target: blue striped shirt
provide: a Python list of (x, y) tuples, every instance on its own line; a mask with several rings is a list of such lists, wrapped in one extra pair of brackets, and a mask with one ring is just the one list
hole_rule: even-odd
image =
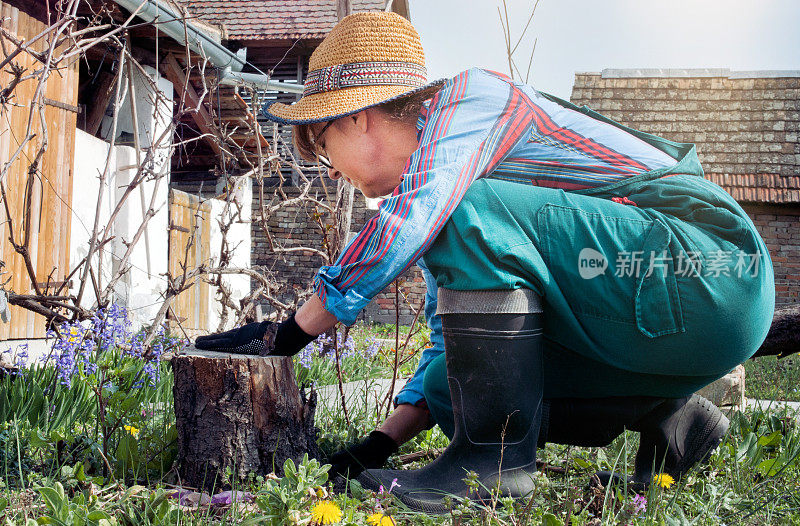
[[(525, 184), (570, 190), (600, 186), (652, 170), (675, 165), (676, 160), (654, 146), (618, 127), (561, 105), (526, 85), (518, 84), (501, 74), (473, 68), (449, 80), (424, 108), (418, 122), (419, 144), (405, 166), (402, 183), (380, 204), (379, 212), (348, 245), (334, 265), (321, 267), (315, 279), (315, 289), (326, 309), (346, 324), (351, 324), (370, 300), (419, 259), (431, 245), (473, 181), (482, 177), (491, 177)], [(425, 351), (419, 369), (398, 397), (398, 401), (414, 403), (422, 398), (422, 372), (431, 359), (442, 351), (441, 325), (426, 307), (434, 347)], [(435, 299), (435, 284), (426, 275), (429, 285), (428, 302)]]

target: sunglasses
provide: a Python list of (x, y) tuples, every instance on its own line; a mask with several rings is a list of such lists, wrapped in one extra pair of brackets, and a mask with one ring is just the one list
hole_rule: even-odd
[[(329, 159), (325, 156), (317, 153), (317, 159), (319, 163), (323, 166), (328, 169), (334, 169), (332, 164)], [(314, 140), (315, 144), (322, 136), (331, 124), (335, 121), (333, 120), (327, 122)]]

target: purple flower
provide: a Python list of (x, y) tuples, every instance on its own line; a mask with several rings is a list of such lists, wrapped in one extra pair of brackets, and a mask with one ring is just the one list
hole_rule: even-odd
[[(88, 338), (89, 334), (86, 328), (78, 322), (64, 322), (60, 327), (60, 336), (56, 337), (53, 347), (53, 352), (56, 362), (58, 376), (62, 385), (69, 387), (71, 383), (71, 378), (79, 371), (78, 364), (89, 362), (89, 355), (94, 347), (93, 342)], [(51, 336), (57, 336), (53, 332)]]
[(125, 353), (137, 357), (141, 356), (145, 352), (144, 343), (144, 333), (139, 333), (133, 337), (130, 341), (130, 350)]
[(28, 344), (22, 344), (17, 347), (16, 356), (16, 367), (21, 370), (27, 366), (28, 358), (29, 358), (28, 351)]
[(133, 333), (126, 308), (113, 304), (106, 308), (97, 310), (90, 319), (83, 322), (65, 322), (60, 325), (58, 333), (51, 330), (46, 335), (54, 340), (52, 355), (56, 365), (58, 378), (62, 385), (70, 386), (73, 378), (77, 375), (89, 376), (97, 372), (100, 355), (120, 348), (123, 356), (143, 360), (143, 371), (146, 376), (135, 383), (133, 387), (141, 387), (148, 379), (150, 385), (156, 386), (160, 376), (159, 363), (166, 347), (180, 341), (166, 337), (164, 325), (158, 328), (156, 341), (152, 345), (148, 354), (144, 345), (144, 331)]
[(191, 506), (206, 505), (210, 503), (210, 498), (207, 493), (203, 492), (203, 493), (196, 492), (183, 489), (178, 489), (168, 494), (169, 498), (176, 499), (181, 506)]
[(373, 338), (368, 339), (368, 345), (364, 352), (365, 356), (369, 358), (374, 358), (377, 354), (381, 347), (380, 342)]
[(74, 372), (75, 364), (75, 352), (71, 349), (64, 349), (57, 358), (57, 368), (58, 372), (57, 374), (61, 384), (67, 387), (71, 386), (71, 379)]
[(631, 502), (633, 506), (633, 513), (639, 514), (645, 511), (647, 507), (647, 499), (645, 496), (636, 494), (632, 499)]
[(345, 357), (353, 356), (357, 354), (355, 347), (355, 343), (352, 336), (348, 335), (347, 339), (342, 343), (342, 336), (340, 333), (339, 338), (339, 343), (340, 355), (342, 359), (347, 358)]
[(298, 353), (298, 362), (306, 368), (310, 368), (312, 364), (313, 356), (317, 354), (318, 352), (314, 345), (313, 341), (312, 343), (308, 345)]
[(157, 363), (151, 362), (147, 362), (143, 367), (143, 371), (147, 374), (150, 380), (150, 387), (156, 387), (160, 374), (159, 368)]
[(389, 488), (388, 491), (385, 490), (383, 485), (380, 485), (379, 490), (379, 494), (386, 493), (391, 493), (395, 486), (396, 487), (401, 487), (401, 485), (397, 482), (397, 478), (394, 478), (391, 483)]
[(152, 351), (151, 355), (153, 360), (156, 361), (160, 360), (164, 350), (163, 345), (162, 343), (154, 343), (152, 347)]

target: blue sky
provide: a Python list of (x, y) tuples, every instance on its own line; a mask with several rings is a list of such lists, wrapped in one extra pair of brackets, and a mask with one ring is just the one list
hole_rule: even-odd
[[(800, 0), (540, 0), (527, 37), (520, 45), (515, 57), (524, 78), (534, 37), (538, 37), (529, 82), (539, 89), (568, 99), (576, 71), (599, 71), (605, 68), (729, 68), (733, 70), (800, 69)], [(410, 0), (412, 21), (423, 39), (430, 79), (450, 76), (470, 67), (478, 66), (509, 73), (503, 36), (497, 8), (502, 6), (502, 0)], [(533, 0), (506, 0), (511, 21), (512, 40), (516, 41), (530, 14)]]

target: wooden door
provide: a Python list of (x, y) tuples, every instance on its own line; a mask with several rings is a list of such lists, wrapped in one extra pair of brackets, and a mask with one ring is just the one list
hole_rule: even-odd
[[(210, 202), (203, 202), (196, 196), (171, 188), (169, 200), (169, 272), (171, 278), (184, 275), (184, 269), (189, 272), (201, 265), (208, 265), (210, 261), (211, 208)], [(171, 330), (179, 332), (181, 328), (190, 336), (209, 331), (210, 287), (204, 279), (193, 279), (191, 288), (182, 292), (175, 298), (168, 316)]]

